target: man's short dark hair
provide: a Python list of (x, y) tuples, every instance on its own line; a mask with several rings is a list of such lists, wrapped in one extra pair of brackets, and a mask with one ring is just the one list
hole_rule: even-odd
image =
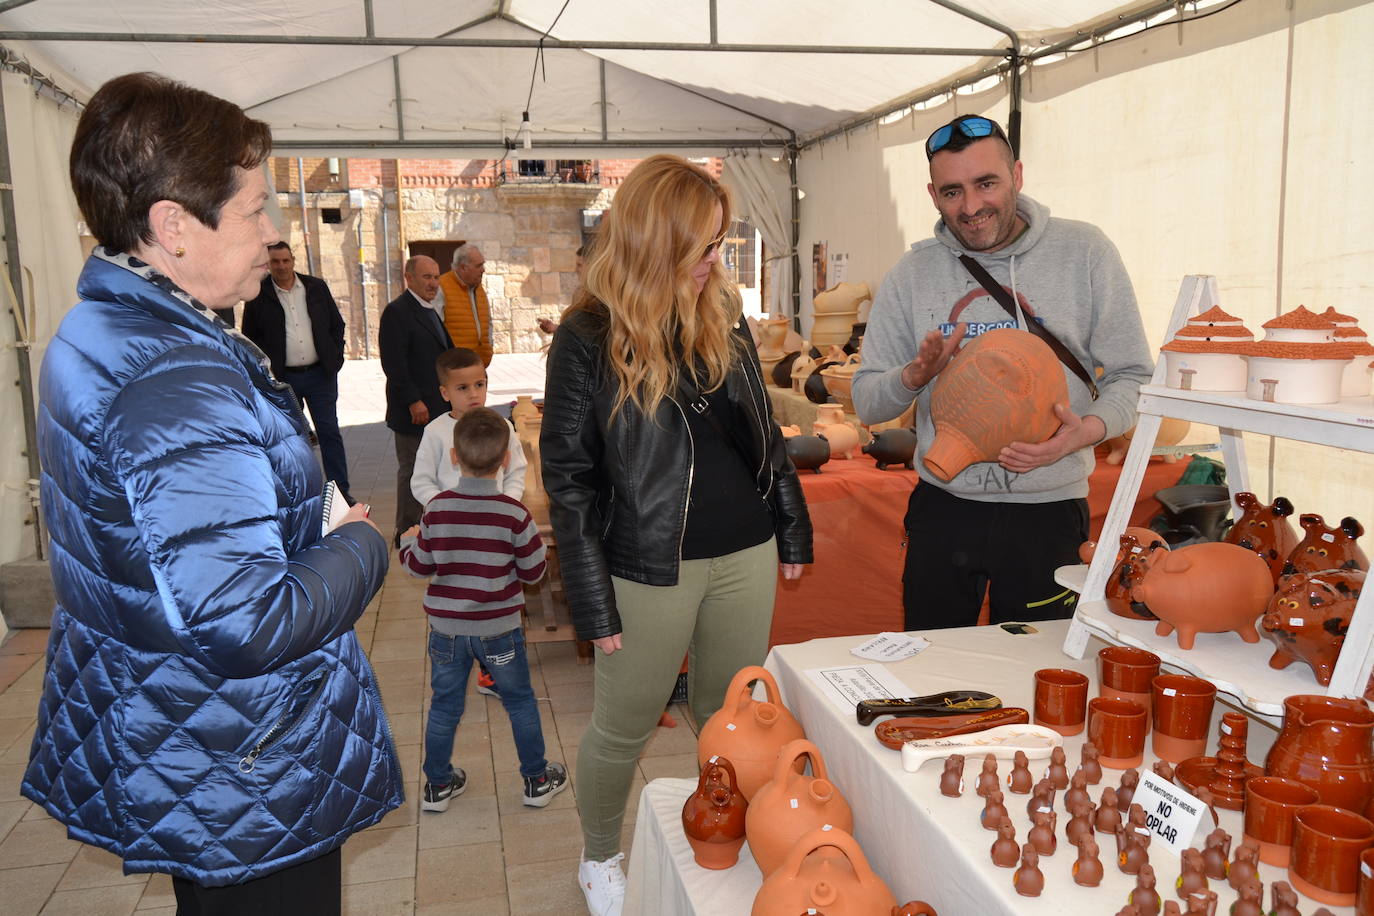
[(482, 364), (481, 356), (470, 348), (452, 347), (440, 353), (435, 362), (436, 374), (441, 383), (446, 382), (446, 372), (463, 369)]
[(286, 241), (279, 241), (267, 246), (268, 251), (281, 250), (292, 251), (291, 246)]
[(271, 133), (267, 123), (247, 117), (238, 105), (154, 73), (131, 73), (108, 80), (93, 96), (78, 121), (68, 164), (76, 199), (94, 238), (110, 249), (128, 252), (155, 238), (147, 216), (152, 205), (162, 199), (176, 202), (208, 228), (217, 230), (223, 205), (240, 189), (237, 168), (256, 169), (271, 151)]
[(510, 426), (500, 415), (488, 408), (476, 407), (465, 412), (455, 423), (453, 445), (463, 472), (475, 475), (491, 475), (501, 466), (510, 444)]

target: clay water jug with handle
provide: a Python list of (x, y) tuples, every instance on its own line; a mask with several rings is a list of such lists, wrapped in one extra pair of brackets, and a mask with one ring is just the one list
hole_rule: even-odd
[(744, 842), (748, 804), (738, 789), (738, 783), (734, 768), (728, 759), (713, 755), (701, 770), (697, 791), (690, 796), (684, 804), (681, 815), (684, 831), (692, 848), (696, 864), (709, 869), (726, 869), (735, 865)]
[(936, 378), (931, 396), (930, 414), (936, 436), (922, 460), (927, 470), (940, 480), (949, 481), (972, 463), (994, 461), (1001, 449), (1013, 442), (1040, 443), (1049, 438), (1061, 426), (1053, 405), (1070, 403), (1061, 363), (1049, 346), (1030, 333), (1012, 328), (1003, 328), (983, 333), (963, 346)]
[(1281, 731), (1266, 757), (1265, 774), (1299, 781), (1316, 790), (1322, 804), (1335, 806), (1366, 816), (1374, 811), (1374, 713), (1363, 700), (1316, 695), (1293, 695), (1284, 700), (1284, 718)]
[[(762, 874), (766, 877), (783, 862), (788, 852), (800, 837), (825, 825), (853, 833), (853, 818), (849, 804), (829, 779), (823, 759), (817, 747), (809, 740), (799, 739), (789, 743), (780, 750), (774, 766), (772, 778), (754, 795), (746, 815), (746, 833), (752, 854)], [(805, 762), (809, 758), (811, 773), (798, 772), (797, 765)]]
[(751, 916), (795, 916), (809, 912), (823, 913), (827, 916), (877, 916), (889, 913), (898, 906), (896, 899), (881, 879), (874, 874), (857, 843), (849, 833), (838, 829), (812, 831), (798, 840), (782, 864), (765, 879), (754, 900)]
[[(747, 666), (736, 674), (728, 687), (722, 707), (706, 721), (698, 737), (698, 762), (702, 767), (713, 754), (725, 757), (731, 761), (739, 778), (739, 787), (746, 800), (751, 801), (758, 789), (772, 777), (774, 763), (781, 748), (791, 741), (805, 737), (802, 727), (781, 702), (776, 682), (767, 670), (759, 666)], [(763, 683), (767, 700), (754, 701), (751, 686), (756, 680)]]

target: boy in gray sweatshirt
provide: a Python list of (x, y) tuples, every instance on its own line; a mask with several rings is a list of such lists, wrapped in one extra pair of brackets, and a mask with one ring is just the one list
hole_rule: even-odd
[[(1058, 618), (1072, 615), (1076, 596), (1053, 582), (1054, 568), (1077, 561), (1077, 546), (1088, 537), (1087, 479), (1095, 464), (1092, 446), (1133, 426), (1139, 385), (1149, 379), (1153, 366), (1130, 281), (1114, 246), (1099, 229), (1087, 223), (1050, 217), (1048, 209), (1020, 193), (1023, 172), (998, 124), (987, 119), (965, 115), (936, 130), (926, 143), (932, 181), (927, 188), (941, 216), (932, 239), (916, 243), (887, 275), (874, 302), (863, 343), (863, 360), (852, 384), (858, 417), (869, 423), (891, 420), (916, 401), (917, 465), (935, 439), (929, 411), (932, 381), (963, 341), (998, 327), (1024, 327), (1025, 316), (1039, 322), (1063, 343), (1089, 374), (1101, 367), (1096, 401), (1080, 378), (1063, 365), (1070, 398), (1067, 408), (1057, 409), (1061, 428), (1044, 443), (1013, 443), (992, 462), (974, 463), (944, 483), (925, 472), (910, 499), (906, 522), (908, 545), (903, 579), (906, 629), (974, 625), (987, 587), (993, 622)], [(1010, 316), (961, 263), (959, 255), (971, 255), (1020, 305), (1017, 317)]]

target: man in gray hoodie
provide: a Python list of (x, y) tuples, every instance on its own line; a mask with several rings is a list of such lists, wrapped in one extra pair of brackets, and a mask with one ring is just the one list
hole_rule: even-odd
[[(938, 129), (926, 142), (931, 181), (927, 188), (940, 215), (933, 238), (915, 244), (887, 275), (875, 299), (864, 339), (862, 364), (852, 383), (858, 417), (869, 424), (896, 418), (916, 400), (917, 466), (935, 438), (930, 416), (931, 383), (965, 339), (999, 327), (1025, 327), (1024, 320), (1040, 321), (1090, 374), (1100, 367), (1096, 400), (1082, 380), (1063, 365), (1071, 403), (1055, 408), (1061, 425), (1051, 438), (1041, 443), (1012, 443), (992, 462), (974, 463), (944, 483), (925, 472), (911, 496), (905, 522), (908, 538), (903, 584), (906, 629), (974, 625), (988, 588), (993, 622), (1070, 617), (1077, 596), (1053, 582), (1054, 568), (1077, 561), (1077, 547), (1088, 536), (1087, 482), (1095, 461), (1092, 446), (1133, 426), (1139, 385), (1149, 379), (1153, 366), (1130, 280), (1114, 246), (1099, 229), (1087, 223), (1051, 217), (1047, 208), (1021, 194), (1022, 168), (999, 125), (982, 117), (963, 116)], [(1017, 318), (1008, 313), (958, 259), (971, 255), (1019, 305)]]

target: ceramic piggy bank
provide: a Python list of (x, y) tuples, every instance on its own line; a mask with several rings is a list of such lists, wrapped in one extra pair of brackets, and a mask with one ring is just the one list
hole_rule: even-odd
[(828, 442), (830, 451), (830, 458), (843, 458), (848, 459), (856, 457), (860, 452), (860, 436), (858, 430), (848, 423), (832, 423), (828, 424), (819, 422), (813, 425), (813, 434)]
[(812, 435), (796, 435), (784, 438), (785, 451), (795, 467), (799, 470), (811, 469), (818, 474), (820, 466), (830, 460), (830, 445), (825, 439)]
[(908, 469), (914, 469), (913, 461), (916, 444), (916, 434), (912, 429), (883, 429), (866, 445), (862, 448), (863, 453), (875, 458), (879, 470), (884, 470), (890, 465), (899, 464)]
[(1204, 542), (1173, 550), (1156, 559), (1141, 581), (1131, 592), (1131, 600), (1143, 602), (1159, 619), (1155, 633), (1165, 637), (1176, 629), (1179, 648), (1186, 650), (1192, 649), (1196, 635), (1202, 633), (1236, 631), (1245, 642), (1259, 642), (1254, 623), (1265, 610), (1274, 589), (1268, 566), (1257, 554), (1237, 545), (1219, 542)]
[(1365, 532), (1358, 521), (1350, 517), (1343, 518), (1337, 528), (1328, 528), (1321, 515), (1306, 513), (1300, 516), (1300, 523), (1305, 533), (1304, 537), (1290, 553), (1282, 571), (1283, 575), (1329, 569), (1355, 569), (1367, 571), (1369, 567), (1368, 558), (1355, 541)]
[(1235, 493), (1235, 500), (1242, 512), (1241, 518), (1232, 525), (1223, 538), (1225, 542), (1249, 549), (1265, 560), (1271, 571), (1272, 582), (1276, 585), (1288, 557), (1299, 541), (1288, 517), (1295, 511), (1290, 501), (1283, 497), (1277, 497), (1272, 505), (1264, 505), (1252, 492)]
[(1269, 662), (1271, 668), (1282, 669), (1296, 660), (1308, 663), (1321, 686), (1329, 685), (1336, 662), (1342, 648), (1347, 630), (1366, 576), (1365, 570), (1328, 569), (1319, 572), (1299, 573), (1286, 577), (1271, 600), (1260, 625), (1278, 646)]
[[(1108, 609), (1117, 616), (1140, 620), (1158, 620), (1157, 616), (1144, 603), (1131, 600), (1131, 590), (1143, 580), (1146, 573), (1161, 552), (1167, 552), (1169, 548), (1164, 538), (1150, 528), (1128, 527), (1120, 538), (1120, 547), (1115, 564), (1105, 586), (1105, 599)], [(1079, 547), (1079, 557), (1085, 563), (1091, 563), (1097, 547), (1094, 541), (1086, 541)]]

